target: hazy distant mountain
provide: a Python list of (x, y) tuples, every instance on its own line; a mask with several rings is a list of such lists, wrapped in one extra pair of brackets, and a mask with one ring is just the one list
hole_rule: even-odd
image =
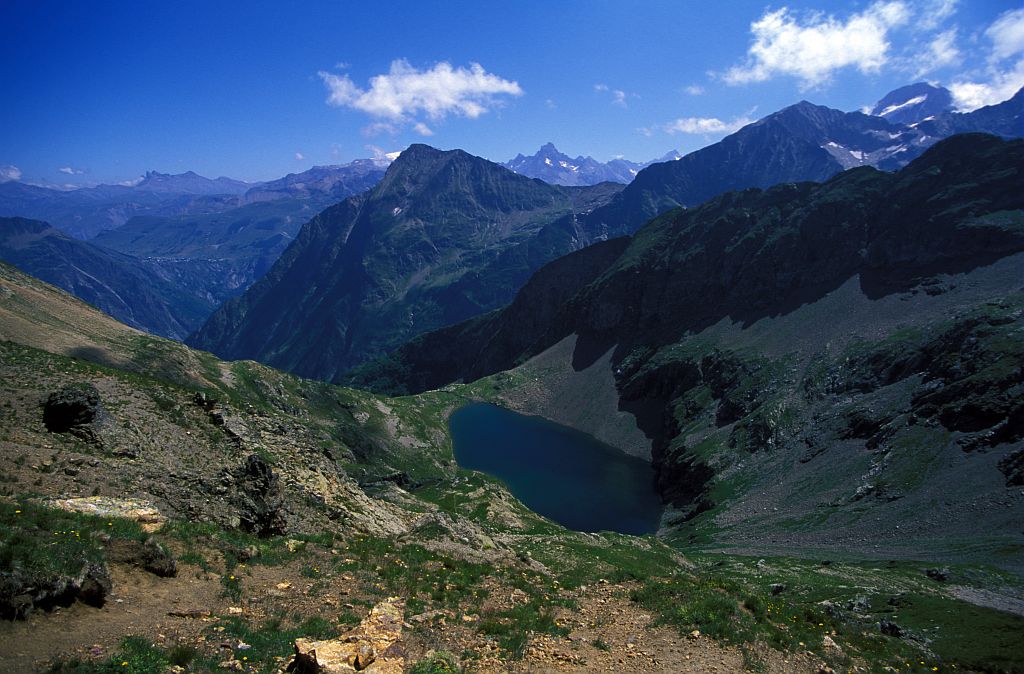
[(70, 190), (63, 190), (34, 186), (12, 181), (0, 184), (0, 216), (16, 216), (40, 219), (78, 238), (88, 239), (103, 231), (120, 227), (136, 216), (152, 216), (173, 218), (203, 216), (227, 211), (256, 202), (284, 199), (314, 199), (315, 212), (329, 204), (369, 188), (382, 176), (389, 160), (365, 159), (342, 165), (318, 167), (266, 183), (246, 183), (228, 178), (209, 179), (190, 171), (177, 175), (149, 172), (134, 184), (106, 185)]
[(452, 323), (504, 305), (533, 271), (552, 259), (600, 238), (601, 234), (572, 226), (571, 218), (605, 202), (622, 187), (611, 184), (573, 188), (551, 185), (516, 174), (501, 166), (458, 150), (443, 152), (424, 145), (413, 145), (403, 152), (372, 191), (348, 199), (313, 218), (267, 274), (240, 297), (227, 301), (188, 342), (227, 357), (256, 359), (299, 374), (328, 380), (366, 358), (375, 356), (424, 331)]
[[(0, 256), (28, 272), (61, 287), (131, 325), (158, 335), (181, 339), (197, 329), (217, 306), (246, 289), (270, 268), (305, 222), (329, 205), (374, 186), (390, 161), (369, 159), (336, 166), (318, 167), (271, 182), (253, 185), (225, 178), (208, 179), (191, 172), (175, 175), (150, 172), (134, 186), (109, 185), (64, 192), (13, 182), (0, 184), (0, 212), (49, 213), (68, 225), (58, 229), (46, 223), (18, 218), (4, 219)], [(101, 228), (91, 245), (61, 234), (65, 230), (81, 235), (94, 231)]]
[(174, 279), (161, 274), (159, 270), (133, 257), (73, 238), (44, 222), (20, 218), (0, 218), (0, 259), (14, 265), (23, 271), (64, 289), (128, 325), (162, 336), (181, 339), (198, 326), (217, 304), (197, 296)]
[(365, 159), (343, 165), (317, 167), (251, 188), (231, 201), (240, 205), (215, 213), (163, 216), (136, 216), (120, 227), (101, 232), (93, 240), (96, 244), (140, 258), (210, 305), (210, 310), (245, 290), (268, 270), (292, 241), (303, 225), (326, 207), (372, 188), (382, 177), (389, 161)]
[(148, 171), (138, 183), (126, 188), (135, 192), (146, 192), (168, 194), (211, 195), (220, 195), (243, 194), (255, 185), (225, 177), (210, 179), (199, 175), (192, 171), (174, 175)]
[(43, 220), (78, 238), (89, 238), (101, 231), (120, 226), (136, 215), (173, 215), (185, 213), (209, 213), (233, 207), (235, 198), (253, 186), (224, 178), (211, 180), (190, 172), (178, 175), (169, 175), (150, 172), (135, 185), (106, 185), (70, 190), (61, 190), (8, 182), (0, 184), (0, 216), (19, 216)]
[(916, 83), (895, 89), (879, 100), (871, 111), (871, 115), (881, 117), (892, 123), (911, 125), (954, 110), (951, 92), (943, 87), (938, 87), (925, 83)]
[(288, 175), (279, 179), (262, 183), (248, 190), (244, 195), (247, 203), (285, 198), (330, 198), (338, 201), (371, 188), (377, 183), (391, 163), (391, 159), (360, 159), (343, 165), (315, 166), (304, 172)]
[(543, 146), (532, 156), (518, 155), (503, 165), (515, 172), (528, 177), (540, 179), (551, 184), (567, 186), (593, 185), (602, 182), (615, 182), (627, 185), (647, 163), (637, 163), (622, 159), (615, 159), (606, 163), (602, 163), (588, 156), (579, 156), (573, 159), (561, 152), (550, 142)]

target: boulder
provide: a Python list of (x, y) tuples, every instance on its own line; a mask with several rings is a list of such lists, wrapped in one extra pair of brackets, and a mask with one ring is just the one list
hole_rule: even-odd
[(107, 553), (107, 557), (110, 561), (133, 565), (161, 577), (173, 577), (177, 575), (177, 568), (175, 559), (165, 548), (152, 538), (148, 538), (145, 542), (133, 540), (115, 540), (110, 542)]
[(402, 674), (405, 664), (405, 652), (400, 642), (404, 615), (404, 601), (398, 598), (391, 598), (375, 606), (356, 628), (334, 639), (317, 641), (303, 638), (296, 639), (294, 657), (287, 670), (303, 674), (339, 674), (359, 671), (377, 674)]
[(76, 427), (86, 426), (102, 418), (104, 413), (99, 392), (92, 384), (85, 383), (72, 385), (50, 394), (44, 404), (43, 417), (44, 423), (50, 432), (60, 433), (67, 432)]

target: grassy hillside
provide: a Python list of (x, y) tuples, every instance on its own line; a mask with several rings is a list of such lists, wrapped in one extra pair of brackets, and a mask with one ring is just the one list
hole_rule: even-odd
[[(579, 671), (613, 671), (626, 666), (652, 671), (707, 671), (712, 665), (734, 670), (818, 672), (824, 664), (866, 672), (888, 665), (903, 671), (931, 671), (931, 667), (1019, 668), (1013, 645), (1024, 621), (1004, 609), (1018, 610), (1019, 579), (989, 568), (951, 566), (945, 583), (929, 578), (916, 564), (804, 561), (686, 553), (655, 538), (569, 532), (529, 512), (494, 480), (458, 469), (452, 459), (446, 414), (468, 397), (482, 397), (479, 385), (402, 398), (388, 398), (299, 379), (251, 362), (226, 363), (173, 342), (141, 335), (61, 292), (5, 266), (0, 268), (0, 374), (6, 384), (0, 400), (0, 448), (4, 467), (0, 485), (0, 575), (29, 593), (1, 599), (23, 612), (35, 596), (31, 622), (0, 622), (0, 656), (11, 671), (162, 671), (173, 664), (191, 672), (221, 667), (270, 672), (281, 665), (297, 637), (331, 638), (358, 622), (371, 606), (398, 597), (406, 618), (401, 647), (418, 672), (446, 662), (458, 671), (531, 671), (544, 665)], [(68, 515), (48, 498), (93, 496), (150, 501), (170, 521), (154, 535), (114, 515)], [(49, 431), (44, 411), (53, 391), (93, 386), (103, 413), (68, 432)], [(177, 575), (153, 561), (172, 557)], [(48, 612), (78, 598), (69, 610)]]

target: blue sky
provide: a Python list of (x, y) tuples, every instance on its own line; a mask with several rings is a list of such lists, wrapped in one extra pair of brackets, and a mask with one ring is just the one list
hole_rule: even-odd
[(676, 148), (686, 153), (716, 140), (741, 124), (803, 99), (845, 110), (861, 109), (897, 86), (924, 79), (951, 87), (965, 110), (1007, 98), (1024, 83), (1024, 11), (1019, 0), (883, 0), (875, 2), (605, 2), (257, 2), (49, 2), (42, 0), (4, 0), (0, 5), (0, 109), (0, 175), (33, 183), (84, 184), (129, 180), (148, 170), (224, 175), (249, 180), (269, 179), (320, 164), (340, 163), (421, 142), (503, 161), (552, 141), (565, 153), (647, 160)]

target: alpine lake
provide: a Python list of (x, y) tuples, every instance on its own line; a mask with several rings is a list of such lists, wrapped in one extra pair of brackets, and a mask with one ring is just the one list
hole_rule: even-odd
[(520, 501), (535, 512), (573, 530), (591, 532), (606, 530), (635, 535), (653, 534), (657, 531), (663, 507), (654, 487), (654, 471), (647, 461), (631, 456), (586, 434), (540, 417), (523, 415), (489, 403), (471, 403), (453, 412), (450, 421), (455, 458), (461, 467), (482, 472), (500, 479)]

